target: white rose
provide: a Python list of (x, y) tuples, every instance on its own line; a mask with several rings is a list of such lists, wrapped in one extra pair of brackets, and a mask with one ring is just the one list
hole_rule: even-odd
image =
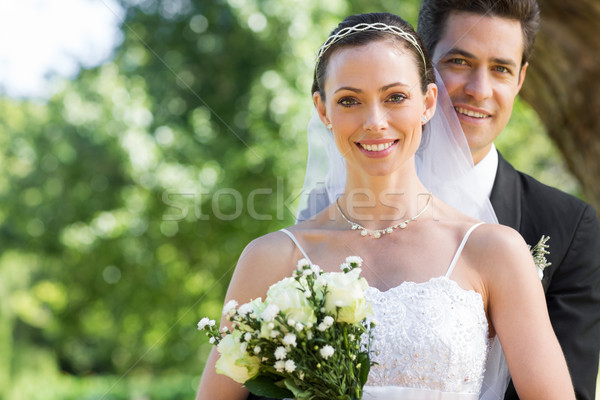
[(364, 295), (368, 285), (365, 279), (359, 276), (360, 272), (357, 268), (347, 273), (339, 272), (326, 273), (319, 277), (318, 284), (323, 286), (326, 285), (328, 291), (325, 301), (325, 310), (335, 315), (338, 307), (340, 308), (336, 319), (341, 322), (352, 323), (358, 322), (365, 318), (370, 311)]
[(292, 278), (286, 278), (273, 285), (269, 288), (265, 302), (270, 305), (275, 305), (285, 314), (287, 318), (303, 324), (310, 322), (315, 322), (316, 318), (313, 309), (301, 290), (300, 284)]
[(243, 383), (252, 378), (258, 373), (260, 361), (257, 357), (251, 356), (242, 349), (239, 340), (239, 334), (235, 331), (233, 334), (227, 335), (223, 338), (217, 347), (220, 356), (216, 363), (216, 372), (227, 376), (239, 383)]

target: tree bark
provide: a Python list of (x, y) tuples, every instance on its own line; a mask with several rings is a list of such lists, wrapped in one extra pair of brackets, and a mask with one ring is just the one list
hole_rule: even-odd
[(579, 0), (575, 1), (553, 0), (539, 0), (542, 18), (542, 22), (521, 94), (522, 98), (537, 112), (549, 135), (561, 151), (570, 170), (580, 182), (585, 197), (600, 213), (600, 16), (600, 0)]

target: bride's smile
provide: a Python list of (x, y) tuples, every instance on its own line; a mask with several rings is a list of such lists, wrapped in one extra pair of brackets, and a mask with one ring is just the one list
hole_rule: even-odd
[(382, 140), (377, 140), (363, 141), (356, 143), (365, 153), (369, 157), (385, 157), (393, 151), (393, 147), (399, 142), (397, 140), (380, 139)]

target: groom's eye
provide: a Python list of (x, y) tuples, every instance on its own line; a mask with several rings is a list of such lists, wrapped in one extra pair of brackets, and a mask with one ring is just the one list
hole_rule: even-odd
[(504, 66), (497, 66), (493, 69), (497, 72), (504, 73), (511, 73), (511, 70), (508, 68)]
[(460, 58), (453, 58), (447, 61), (450, 63), (460, 65), (466, 65), (467, 63), (468, 62), (464, 59)]

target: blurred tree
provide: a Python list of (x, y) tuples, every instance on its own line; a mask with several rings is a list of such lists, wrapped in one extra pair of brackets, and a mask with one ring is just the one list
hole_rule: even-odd
[(581, 184), (584, 196), (600, 213), (600, 187), (596, 184), (600, 173), (600, 114), (596, 111), (600, 109), (600, 65), (597, 60), (600, 53), (600, 32), (598, 24), (600, 17), (600, 1), (592, 0), (565, 2), (554, 0), (539, 0), (542, 17), (541, 29), (537, 38), (534, 52), (521, 95), (537, 112), (549, 135), (557, 145), (565, 159), (569, 168)]

